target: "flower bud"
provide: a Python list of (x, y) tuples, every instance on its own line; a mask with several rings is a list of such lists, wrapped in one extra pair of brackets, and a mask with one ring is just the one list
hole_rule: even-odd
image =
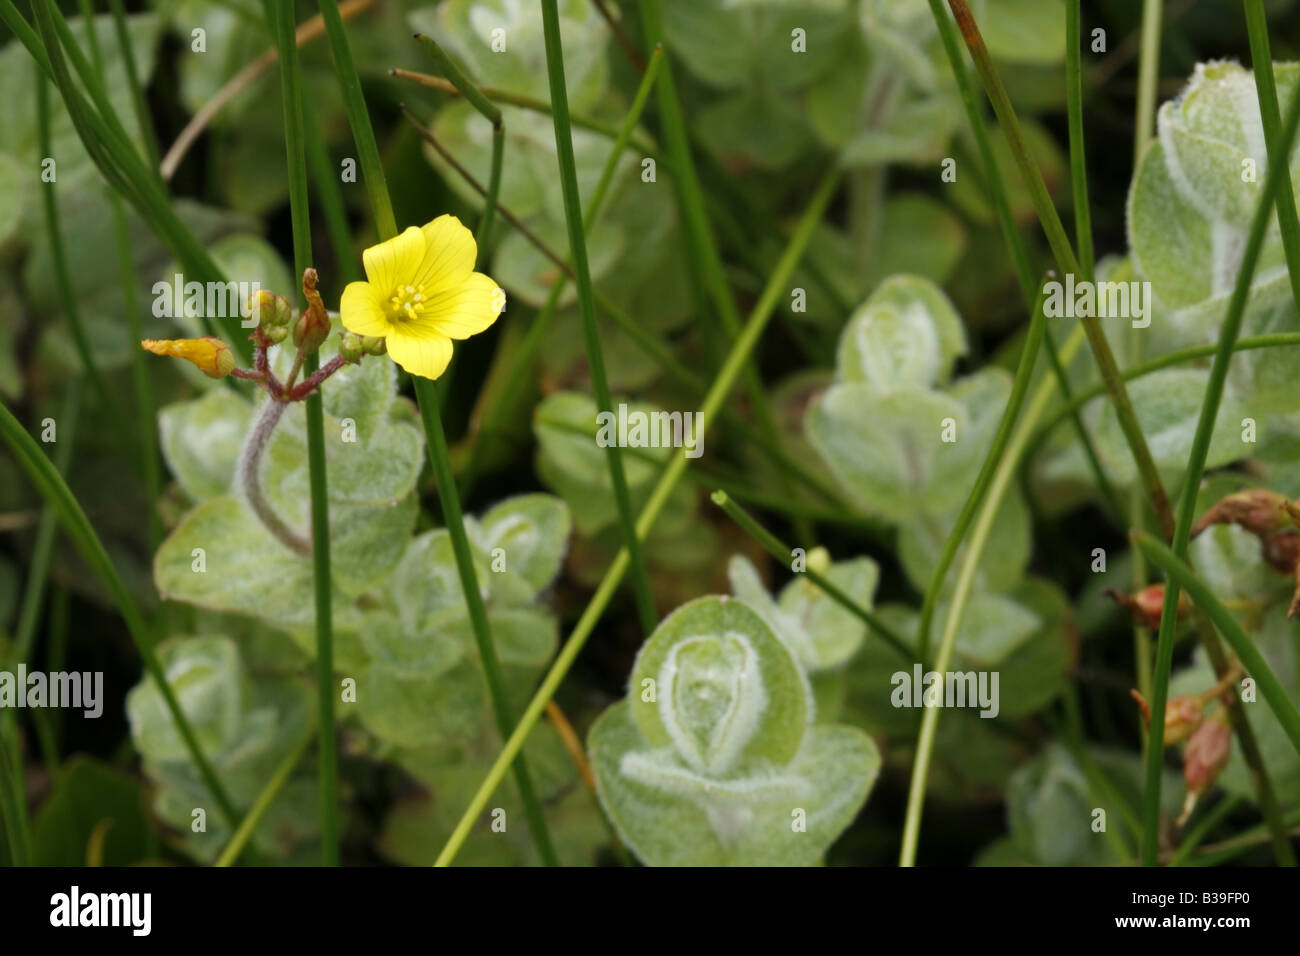
[[(1203, 699), (1196, 695), (1180, 695), (1167, 701), (1164, 722), (1164, 744), (1168, 746), (1186, 741), (1203, 724)], [(1149, 726), (1150, 720), (1150, 709), (1148, 703), (1137, 690), (1133, 689), (1130, 693), (1137, 702)]]
[(219, 379), (228, 376), (235, 367), (235, 357), (227, 344), (214, 337), (203, 337), (195, 339), (165, 340), (142, 340), (141, 344), (144, 349), (155, 354), (182, 358), (192, 363), (210, 378)]
[[(1152, 584), (1133, 595), (1128, 595), (1112, 590), (1107, 590), (1102, 593), (1110, 597), (1122, 606), (1130, 610), (1135, 620), (1143, 626), (1152, 629), (1158, 629), (1161, 618), (1166, 587), (1162, 584)], [(1177, 610), (1176, 619), (1181, 619), (1190, 607), (1185, 593), (1180, 592)]]
[(292, 304), (284, 297), (265, 289), (259, 290), (250, 297), (248, 305), (248, 316), (258, 319), (258, 325), (268, 336), (271, 329), (290, 326), (293, 316)]
[(829, 572), (831, 565), (830, 555), (826, 548), (818, 546), (812, 549), (807, 556), (807, 568), (823, 576)]
[(278, 344), (283, 342), (289, 337), (290, 331), (287, 325), (279, 327), (271, 327), (263, 330), (263, 333), (268, 341), (272, 344)]
[(362, 337), (362, 347), (367, 354), (378, 356), (386, 354), (386, 341), (384, 337), (376, 336), (366, 336)]
[(340, 335), (339, 346), (339, 354), (348, 362), (357, 364), (365, 353), (361, 337), (351, 332), (345, 332)]
[(1232, 732), (1227, 720), (1226, 712), (1221, 708), (1208, 720), (1203, 723), (1188, 739), (1184, 754), (1184, 779), (1189, 793), (1179, 820), (1180, 825), (1189, 817), (1197, 798), (1213, 784), (1227, 763), (1231, 752)]

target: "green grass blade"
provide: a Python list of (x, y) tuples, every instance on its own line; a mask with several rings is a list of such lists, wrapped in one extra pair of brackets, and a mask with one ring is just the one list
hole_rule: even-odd
[(237, 822), (234, 807), (198, 743), (192, 728), (164, 674), (143, 618), (118, 574), (112, 561), (89, 521), (62, 477), (31, 436), (5, 405), (0, 404), (0, 435), (12, 449), (19, 463), (28, 474), (48, 503), (54, 507), (70, 538), (86, 562), (102, 582), (117, 605), (144, 663), (147, 672), (159, 690), (197, 770), (231, 826)]
[[(438, 490), (472, 621), (476, 640), (488, 679), (494, 710), (504, 736), (508, 731), (510, 721), (494, 650), (473, 567), (441, 421), (440, 403), (436, 384), (414, 376), (413, 380), (428, 443), (430, 459), (438, 478)], [(397, 234), (396, 222), (370, 120), (336, 4), (331, 0), (321, 0), (320, 5), (341, 85), (363, 176), (366, 182), (381, 239), (389, 239)], [(521, 755), (515, 767), (516, 778), (540, 857), (548, 866), (556, 860), (525, 761)]]
[[(610, 392), (596, 317), (569, 117), (557, 0), (542, 0), (543, 27), (555, 138), (570, 250), (594, 396), (600, 412), (613, 414), (613, 400)], [(654, 628), (658, 618), (641, 547), (636, 535), (629, 492), (619, 443), (615, 441), (605, 448), (624, 547), (628, 550), (631, 574), (642, 631), (647, 637)]]
[[(1172, 544), (1172, 555), (1180, 562), (1185, 558), (1201, 480), (1234, 346), (1241, 327), (1254, 273), (1274, 204), (1279, 180), (1289, 176), (1288, 163), (1300, 118), (1300, 96), (1296, 96), (1288, 109), (1285, 126), (1278, 148), (1271, 152), (1267, 176), (1251, 224), (1240, 266), (1220, 335), (1190, 453)], [(1157, 860), (1161, 774), (1164, 752), (1164, 728), (1162, 720), (1154, 720), (1150, 727), (1146, 763), (1143, 824), (1142, 863), (1153, 866)], [(1174, 577), (1166, 586), (1161, 621), (1158, 635), (1150, 705), (1152, 714), (1164, 714), (1173, 655), (1173, 640), (1180, 580)], [(1248, 668), (1252, 664), (1234, 644), (1234, 648)], [(1214, 617), (1211, 607), (1201, 604), (1205, 611)], [(1233, 638), (1225, 632), (1224, 636), (1233, 644)]]
[(1095, 263), (1088, 190), (1084, 136), (1083, 130), (1081, 48), (1081, 0), (1067, 0), (1066, 55), (1068, 139), (1077, 252), (1084, 275), (1090, 282), (1094, 277)]
[[(154, 405), (145, 356), (139, 344), (143, 336), (137, 280), (121, 196), (109, 189), (108, 196), (119, 260), (119, 276), (127, 321), (128, 343), (136, 408), (140, 462), (147, 498), (151, 504), (148, 510), (148, 538), (151, 548), (156, 549), (162, 538), (162, 527), (155, 503), (160, 500), (162, 484)], [(106, 75), (104, 60), (95, 35), (92, 0), (80, 0), (81, 11), (96, 74), (102, 81)], [(138, 78), (123, 19), (115, 14), (115, 26), (119, 27), (118, 40), (130, 68), (129, 73), (133, 87), (138, 93)], [(41, 91), (42, 122), (48, 124), (48, 100), (43, 79), (38, 75), (38, 87)], [(55, 273), (62, 273), (61, 282), (66, 278), (66, 262), (59, 261), (62, 256), (60, 239), (56, 252)], [(42, 133), (42, 155), (48, 155), (48, 129)], [(50, 216), (56, 233), (58, 223)], [(141, 113), (141, 123), (146, 124), (146, 117)], [(64, 299), (70, 298), (70, 293), (64, 290)]]
[(346, 112), (358, 153), (358, 160), (368, 192), (377, 229), (381, 239), (389, 239), (397, 234), (396, 221), (376, 140), (343, 22), (336, 0), (319, 0), (319, 6), (335, 65), (335, 71), (340, 83)]
[[(991, 195), (1000, 230), (1011, 257), (1019, 282), (1025, 307), (1030, 313), (1037, 307), (1042, 282), (1038, 282), (1023, 237), (1015, 222), (1005, 184), (995, 159), (987, 127), (958, 37), (949, 23), (940, 0), (930, 0), (932, 15), (946, 26), (940, 34), (950, 66), (956, 80), (969, 125), (979, 153), (981, 169)], [(1125, 514), (1121, 502), (1102, 466), (1091, 437), (1078, 414), (1072, 413), (1073, 425), (1103, 498), (1116, 516)], [(1072, 392), (1067, 371), (1060, 360), (1058, 346), (1049, 326), (1045, 331), (1044, 348), (1063, 397), (1068, 398)], [(928, 647), (930, 616), (923, 613), (922, 646)]]
[(1165, 0), (1143, 0), (1139, 62), (1139, 71), (1137, 101), (1135, 112), (1135, 126), (1133, 167), (1136, 172), (1142, 152), (1146, 145), (1155, 135), (1155, 104), (1157, 93), (1162, 13)]
[(150, 168), (155, 170), (159, 169), (160, 155), (156, 134), (149, 116), (148, 107), (134, 57), (127, 25), (123, 0), (108, 0), (120, 53), (124, 62), (132, 99), (132, 104)]
[[(1280, 110), (1269, 41), (1266, 17), (1262, 0), (1244, 0), (1252, 62), (1266, 147), (1270, 152), (1280, 146), (1281, 122)], [(1290, 176), (1281, 178), (1277, 184), (1275, 200), (1280, 232), (1295, 306), (1300, 310), (1300, 219), (1297, 214), (1295, 198)]]
[[(1008, 461), (1013, 466), (1019, 454), (1008, 454), (1008, 447), (1028, 391), (1047, 323), (1044, 311), (1045, 294), (1038, 300), (1024, 344), (1010, 394), (996, 433), (978, 475), (947, 540), (926, 592), (919, 632), (919, 652), (923, 659), (928, 656), (926, 609), (932, 615), (956, 552), (981, 505), (980, 524), (988, 531), (1002, 495), (991, 492), (1003, 474), (1002, 487), (1009, 480)], [(929, 708), (924, 713), (913, 770), (899, 865), (914, 865), (933, 737), (937, 728), (938, 708)], [(972, 584), (984, 542), (977, 529), (968, 546), (951, 600), (935, 666), (938, 672), (945, 673), (955, 645), (957, 625)], [(1026, 418), (1017, 435), (1027, 436), (1030, 418)]]
[[(76, 298), (72, 290), (72, 281), (68, 270), (62, 229), (57, 204), (56, 181), (40, 185), (46, 230), (49, 242), (53, 268), (63, 310), (75, 348), (84, 370), (99, 400), (114, 410), (116, 404), (97, 365), (87, 337)], [(51, 157), (51, 138), (50, 107), (47, 84), (38, 74), (36, 81), (39, 149), (41, 157)]]
[(218, 868), (229, 867), (235, 863), (253, 835), (258, 825), (272, 806), (312, 741), (318, 735), (313, 727), (285, 757), (256, 799), (213, 865)]
[[(499, 663), (496, 654), (455, 487), (441, 416), (439, 388), (435, 381), (413, 376), (419, 407), (429, 441), (429, 456), (442, 503), (445, 523), (448, 530), (480, 657), (489, 688), (496, 723), (503, 739), (509, 736), (513, 724)], [(512, 754), (513, 769), (535, 844), (544, 865), (555, 866), (557, 860), (524, 755)]]
[[(581, 651), (628, 568), (628, 552), (620, 549), (560, 652), (434, 864), (447, 866), (454, 858), (513, 759), (520, 753), (524, 742)], [(707, 395), (700, 410), (700, 436), (706, 434), (732, 390), (739, 375), (786, 290), (789, 281), (833, 195), (840, 178), (840, 170), (834, 168), (821, 180), (799, 221), (784, 252)], [(637, 523), (637, 535), (644, 540), (689, 463), (685, 456), (673, 456), (644, 506)]]
[[(552, 285), (542, 309), (535, 318), (511, 365), (502, 390), (481, 420), (461, 481), (461, 495), (466, 496), (478, 474), (486, 438), (494, 434), (504, 410), (511, 408), (548, 326), (555, 314), (559, 299), (567, 285), (568, 272), (562, 272)], [(590, 232), (601, 211), (615, 172), (647, 102), (663, 55), (662, 47), (658, 47), (653, 53), (631, 105), (620, 127), (604, 164), (584, 217), (584, 231)], [(667, 363), (678, 364), (671, 352), (665, 349)]]
[[(316, 647), (319, 740), (318, 757), (322, 860), (325, 866), (338, 866), (340, 856), (337, 739), (334, 730), (334, 680), (332, 614), (332, 588), (322, 399), (318, 388), (305, 401), (309, 470)], [(276, 39), (279, 55), (294, 252), (295, 275), (301, 277), (312, 262), (304, 124), (301, 82), (292, 5), (276, 10), (275, 0), (265, 0), (266, 18)], [(304, 371), (308, 377), (319, 368), (319, 354), (314, 351), (304, 357)]]
[[(671, 61), (666, 61), (660, 69), (657, 84), (657, 103), (662, 132), (672, 164), (673, 175), (691, 254), (690, 262), (696, 268), (729, 343), (734, 343), (741, 330), (739, 312), (727, 281), (724, 267), (708, 216), (707, 206), (693, 158), (687, 125), (677, 93)], [(770, 402), (755, 361), (751, 358), (743, 369), (743, 380), (760, 429), (774, 445), (779, 445), (780, 434)], [(661, 15), (658, 0), (638, 0), (645, 42), (650, 51), (663, 43)], [(790, 482), (782, 475), (787, 491), (794, 493)]]
[[(1030, 154), (1014, 110), (966, 0), (949, 0), (949, 5), (1016, 161), (1061, 274), (1080, 275), (1082, 271), (1037, 165)], [(1115, 408), (1117, 418), (1152, 506), (1167, 534), (1172, 534), (1173, 521), (1168, 499), (1109, 344), (1096, 316), (1080, 318), (1100, 373)], [(942, 35), (951, 37), (954, 26), (935, 0), (930, 0), (936, 22)]]
[[(225, 279), (210, 255), (178, 217), (151, 170), (147, 169), (136, 152), (84, 99), (69, 71), (57, 38), (58, 32), (49, 3), (39, 0), (34, 5), (38, 32), (33, 31), (17, 11), (11, 0), (0, 0), (0, 17), (14, 32), (59, 91), (81, 142), (105, 179), (137, 208), (138, 212), (178, 258), (190, 278), (202, 282), (221, 282)], [(251, 345), (240, 325), (241, 316), (224, 317), (225, 338), (236, 353), (247, 362), (252, 354)], [(219, 334), (206, 314), (203, 320), (209, 334)]]

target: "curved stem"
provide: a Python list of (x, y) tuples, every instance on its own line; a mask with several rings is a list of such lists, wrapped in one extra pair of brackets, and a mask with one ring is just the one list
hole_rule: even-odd
[(266, 498), (261, 485), (260, 474), (261, 463), (273, 432), (288, 406), (286, 402), (269, 397), (263, 403), (261, 411), (247, 435), (236, 465), (236, 480), (250, 506), (266, 528), (286, 547), (301, 557), (311, 556), (311, 543), (288, 527)]

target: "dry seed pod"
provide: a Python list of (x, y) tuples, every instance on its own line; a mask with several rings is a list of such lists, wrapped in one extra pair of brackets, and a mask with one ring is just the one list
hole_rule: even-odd
[(1226, 496), (1209, 509), (1194, 526), (1191, 533), (1194, 538), (1212, 524), (1236, 524), (1259, 536), (1278, 532), (1292, 525), (1291, 516), (1288, 507), (1290, 503), (1285, 495), (1266, 489), (1247, 489)]

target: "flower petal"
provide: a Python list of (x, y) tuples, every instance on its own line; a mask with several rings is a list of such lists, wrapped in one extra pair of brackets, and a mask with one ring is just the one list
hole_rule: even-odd
[(386, 338), (388, 353), (394, 361), (409, 373), (430, 379), (435, 379), (442, 375), (451, 360), (453, 349), (451, 340), (442, 335), (414, 335), (406, 334), (405, 326), (402, 331), (394, 331)]
[(456, 287), (436, 294), (423, 303), (416, 323), (420, 329), (431, 331), (455, 339), (464, 339), (481, 332), (490, 327), (504, 309), (504, 293), (493, 279), (482, 273), (472, 273)]
[(426, 296), (456, 287), (472, 273), (477, 255), (477, 247), (472, 234), (454, 215), (441, 215), (421, 228), (426, 243), (423, 258), (415, 272), (416, 277)]
[(375, 286), (367, 282), (350, 282), (345, 288), (341, 296), (339, 309), (341, 322), (346, 329), (356, 334), (366, 336), (387, 336), (393, 328), (384, 311), (382, 301)]
[(413, 284), (418, 269), (425, 252), (425, 234), (417, 227), (412, 226), (403, 231), (400, 235), (368, 248), (363, 253), (364, 268), (368, 279), (380, 295), (387, 297), (400, 286)]

